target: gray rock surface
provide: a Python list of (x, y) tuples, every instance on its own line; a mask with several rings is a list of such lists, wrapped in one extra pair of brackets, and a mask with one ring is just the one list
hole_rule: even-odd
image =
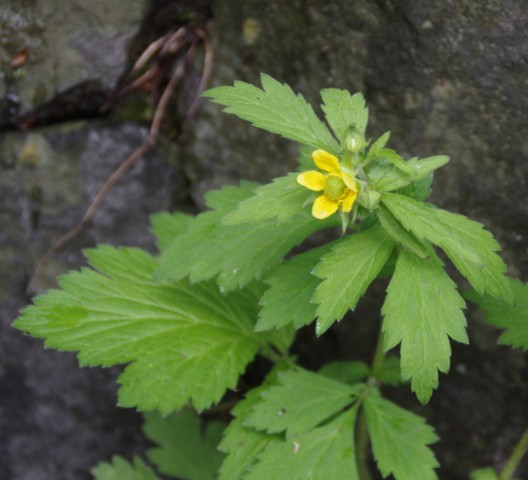
[[(212, 85), (231, 84), (235, 79), (256, 83), (261, 71), (289, 84), (315, 104), (320, 89), (329, 86), (364, 92), (370, 108), (369, 134), (374, 138), (388, 129), (392, 132), (390, 145), (408, 157), (447, 153), (453, 160), (435, 176), (434, 203), (485, 223), (501, 242), (512, 275), (528, 279), (527, 219), (528, 55), (528, 5), (517, 0), (446, 1), (317, 0), (213, 0), (213, 19), (208, 26), (215, 52)], [(14, 332), (8, 325), (26, 300), (22, 292), (36, 261), (51, 242), (74, 224), (104, 179), (146, 135), (145, 128), (130, 121), (98, 120), (1, 135), (0, 142), (0, 191), (4, 201), (0, 209), (0, 299), (0, 480), (63, 480), (88, 478), (88, 468), (114, 451), (130, 455), (143, 447), (135, 414), (115, 408), (114, 371), (77, 369), (73, 355), (42, 350), (41, 343)], [(156, 150), (118, 185), (85, 234), (50, 263), (38, 287), (52, 286), (55, 275), (81, 264), (79, 249), (101, 242), (151, 247), (147, 219), (149, 212), (170, 208), (189, 194), (198, 205), (207, 189), (243, 178), (264, 181), (285, 172), (295, 164), (296, 146), (220, 112), (220, 107), (206, 102), (187, 132), (187, 143)], [(429, 406), (420, 409), (405, 388), (388, 393), (428, 417), (443, 439), (435, 448), (442, 464), (440, 479), (467, 480), (469, 470), (486, 465), (501, 466), (528, 420), (528, 362), (525, 354), (495, 345), (495, 332), (482, 324), (476, 314), (470, 314), (471, 347), (454, 345), (451, 374), (441, 376), (439, 389)], [(4, 68), (0, 73), (0, 94), (16, 91), (24, 108), (31, 108), (54, 93), (94, 76), (110, 88), (125, 67), (126, 44), (140, 21), (143, 2), (103, 2), (5, 0), (0, 7), (0, 61), (4, 66), (21, 44), (30, 50), (30, 63), (20, 72)], [(296, 349), (307, 366), (314, 366), (338, 352), (344, 358), (370, 358), (379, 318), (379, 301), (385, 285), (379, 284), (354, 315), (318, 341), (307, 330)], [(527, 460), (518, 477), (528, 476)], [(183, 178), (189, 178), (189, 192)]]

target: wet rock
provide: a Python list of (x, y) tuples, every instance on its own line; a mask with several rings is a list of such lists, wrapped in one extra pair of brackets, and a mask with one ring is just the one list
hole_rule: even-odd
[(57, 93), (83, 81), (96, 78), (111, 88), (122, 72), (126, 57), (127, 44), (133, 36), (144, 13), (146, 4), (145, 0), (107, 2), (103, 0), (92, 1), (81, 4), (72, 0), (65, 1), (51, 0), (6, 0), (0, 10), (0, 63), (7, 66), (18, 52), (25, 48), (28, 53), (28, 63), (18, 70), (4, 69), (0, 75), (0, 97), (7, 92), (18, 93), (22, 107), (26, 110), (33, 108)]

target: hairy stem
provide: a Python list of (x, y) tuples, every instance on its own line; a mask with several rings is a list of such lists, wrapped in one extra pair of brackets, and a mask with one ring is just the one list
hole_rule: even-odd
[(528, 453), (528, 427), (523, 434), (521, 438), (515, 447), (510, 457), (506, 463), (502, 471), (499, 476), (499, 480), (510, 480), (513, 476), (519, 465), (524, 456)]

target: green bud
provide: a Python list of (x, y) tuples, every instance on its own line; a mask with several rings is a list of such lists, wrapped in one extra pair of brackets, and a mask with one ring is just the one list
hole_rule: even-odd
[(346, 133), (343, 148), (350, 153), (355, 154), (363, 151), (366, 146), (366, 142), (364, 136), (359, 133), (354, 126), (349, 126)]

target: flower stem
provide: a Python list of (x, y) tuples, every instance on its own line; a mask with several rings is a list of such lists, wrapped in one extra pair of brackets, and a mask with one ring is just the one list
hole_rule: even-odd
[(528, 452), (528, 427), (523, 434), (521, 438), (515, 447), (510, 457), (506, 463), (504, 467), (499, 476), (499, 480), (511, 480), (520, 463), (523, 458)]

